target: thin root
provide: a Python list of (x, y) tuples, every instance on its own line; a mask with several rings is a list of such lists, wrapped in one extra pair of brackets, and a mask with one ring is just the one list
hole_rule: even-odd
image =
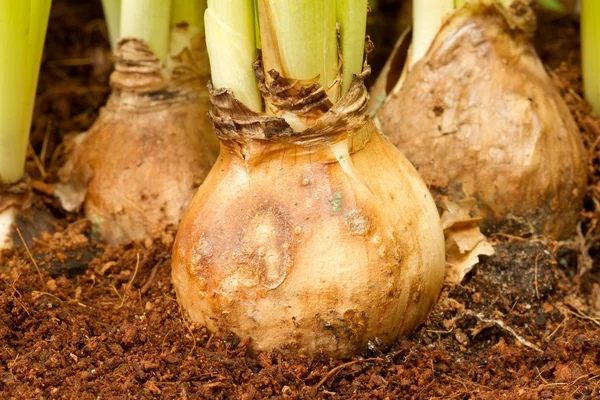
[(386, 360), (379, 358), (370, 358), (366, 359), (356, 360), (342, 364), (334, 368), (327, 373), (315, 387), (320, 388), (324, 384), (332, 377), (340, 371), (345, 368), (359, 363), (372, 362), (386, 362)]
[(473, 316), (480, 320), (482, 322), (488, 324), (493, 324), (499, 327), (503, 330), (511, 334), (518, 341), (525, 346), (538, 352), (543, 353), (542, 349), (533, 343), (529, 341), (516, 332), (514, 329), (507, 325), (504, 321), (493, 319), (489, 319), (484, 317), (482, 313), (475, 313), (471, 311), (465, 311), (465, 314)]
[(36, 269), (40, 279), (42, 286), (44, 289), (46, 285), (43, 276), (39, 267), (37, 263), (33, 257), (18, 227), (17, 226), (16, 231), (20, 239), (28, 254), (30, 259), (34, 265)]

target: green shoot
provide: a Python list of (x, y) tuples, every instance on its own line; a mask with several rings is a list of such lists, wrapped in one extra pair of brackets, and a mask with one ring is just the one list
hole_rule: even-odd
[(261, 40), (260, 27), (258, 11), (258, 0), (254, 0), (254, 8), (255, 28), (255, 37), (257, 49), (262, 49)]
[(204, 13), (207, 7), (207, 0), (172, 0), (171, 19), (171, 26), (174, 26), (180, 23), (185, 22), (192, 26), (196, 27), (201, 30), (204, 30)]
[(171, 1), (161, 0), (122, 0), (121, 9), (121, 18), (120, 33), (122, 38), (131, 37), (143, 39), (164, 64), (168, 55), (169, 45), (170, 19)]
[[(205, 61), (202, 56), (204, 54), (203, 49), (198, 53), (200, 43), (204, 43), (204, 15), (207, 5), (207, 0), (172, 0), (171, 17), (171, 32), (169, 52), (171, 56), (177, 56), (186, 48), (190, 50), (193, 55), (195, 61), (203, 64)], [(167, 63), (167, 69), (172, 70), (177, 63), (170, 57)]]
[(318, 78), (319, 83), (325, 87), (331, 100), (336, 103), (339, 95), (338, 86), (333, 84), (338, 79), (338, 56), (336, 22), (336, 1), (310, 0), (258, 0), (264, 66), (266, 71), (274, 69), (281, 73), (283, 77), (301, 79), (313, 79)]
[(410, 61), (410, 67), (414, 66), (417, 62), (421, 60), (428, 50), (443, 23), (445, 16), (454, 10), (454, 0), (413, 0), (413, 30), (412, 53)]
[(367, 0), (337, 0), (337, 19), (340, 24), (341, 42), (343, 65), (343, 82), (342, 89), (344, 93), (349, 87), (352, 80), (353, 76), (359, 74), (362, 70), (364, 55), (364, 40), (366, 33), (367, 5)]
[(118, 40), (120, 36), (121, 5), (121, 0), (102, 0), (102, 4), (107, 28), (112, 50), (116, 50)]
[(0, 0), (0, 37), (5, 38), (0, 45), (0, 114), (0, 182), (8, 183), (17, 181), (23, 177), (30, 128), (35, 100), (35, 95), (45, 36), (49, 15), (51, 0)]
[(582, 69), (583, 75), (584, 93), (587, 101), (592, 104), (595, 113), (600, 114), (600, 41), (598, 35), (600, 31), (600, 1), (596, 0), (581, 0), (581, 32)]
[(256, 57), (255, 28), (254, 15), (254, 0), (209, 0), (205, 15), (205, 32), (211, 67), (212, 81), (215, 88), (225, 88), (232, 89), (237, 99), (253, 110), (258, 112), (262, 111), (262, 102), (253, 68), (253, 63)]

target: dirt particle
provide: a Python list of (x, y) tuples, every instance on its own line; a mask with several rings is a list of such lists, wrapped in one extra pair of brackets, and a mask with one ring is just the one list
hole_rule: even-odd
[(52, 292), (56, 291), (57, 287), (57, 285), (56, 280), (52, 279), (51, 279), (46, 282), (46, 288), (51, 292)]

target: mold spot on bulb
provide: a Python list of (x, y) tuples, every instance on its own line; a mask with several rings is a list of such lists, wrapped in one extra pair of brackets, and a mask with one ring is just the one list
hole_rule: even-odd
[(372, 229), (373, 225), (370, 217), (363, 210), (359, 209), (354, 209), (344, 214), (346, 227), (349, 229), (352, 235), (363, 236), (367, 235)]
[(328, 200), (330, 204), (330, 211), (331, 215), (333, 215), (337, 214), (342, 211), (343, 195), (344, 194), (340, 191), (336, 191), (331, 198), (328, 199)]

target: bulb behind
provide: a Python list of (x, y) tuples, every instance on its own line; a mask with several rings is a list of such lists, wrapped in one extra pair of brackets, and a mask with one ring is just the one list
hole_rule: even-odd
[(211, 152), (208, 136), (213, 134), (206, 114), (210, 105), (207, 91), (200, 78), (188, 71), (170, 79), (163, 78), (160, 61), (143, 42), (135, 39), (121, 40), (117, 56), (116, 70), (111, 77), (112, 93), (106, 106), (90, 130), (76, 139), (69, 160), (59, 173), (62, 183), (57, 189), (65, 209), (74, 209), (83, 203), (85, 214), (108, 243), (112, 244), (151, 236), (153, 232), (169, 224), (178, 224), (193, 195), (208, 173), (216, 157)]
[(551, 82), (530, 41), (531, 20), (518, 20), (500, 5), (482, 6), (457, 10), (443, 26), (425, 57), (408, 74), (400, 92), (391, 93), (377, 114), (383, 130), (393, 144), (397, 146), (417, 168), (436, 196), (450, 195), (456, 202), (465, 197), (474, 197), (484, 218), (484, 229), (493, 230), (500, 229), (509, 221), (534, 233), (563, 238), (573, 233), (582, 204), (587, 179), (585, 151), (576, 125), (563, 99)]

